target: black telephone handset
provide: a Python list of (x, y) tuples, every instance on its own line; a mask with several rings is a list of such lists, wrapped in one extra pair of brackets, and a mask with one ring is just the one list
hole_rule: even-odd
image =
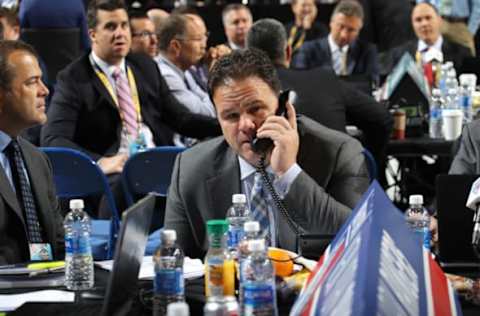
[[(258, 154), (263, 154), (267, 153), (269, 149), (273, 146), (273, 142), (271, 139), (267, 138), (263, 138), (259, 139), (255, 136), (252, 140), (251, 143), (252, 150)], [(279, 98), (279, 103), (278, 108), (275, 114), (275, 115), (279, 116), (283, 116), (282, 115), (286, 117), (286, 104), (289, 98), (290, 90), (285, 90), (280, 93)]]

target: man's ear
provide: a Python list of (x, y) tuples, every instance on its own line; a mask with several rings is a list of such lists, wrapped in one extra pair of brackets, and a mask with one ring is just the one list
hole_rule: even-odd
[(178, 57), (181, 51), (181, 45), (182, 45), (180, 41), (176, 39), (172, 39), (170, 42), (169, 47), (170, 52), (175, 58)]
[(95, 29), (89, 28), (88, 30), (88, 34), (90, 38), (91, 43), (93, 43), (95, 40), (96, 34)]

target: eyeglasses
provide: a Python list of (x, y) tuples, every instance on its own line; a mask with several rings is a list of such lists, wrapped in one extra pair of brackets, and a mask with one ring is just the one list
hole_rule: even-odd
[(185, 37), (180, 37), (182, 36), (175, 37), (176, 39), (186, 41), (201, 41), (209, 38), (210, 33), (208, 30), (205, 34), (197, 37), (191, 37), (193, 38)]
[(143, 32), (133, 33), (132, 32), (132, 36), (135, 37), (140, 37), (144, 38), (151, 37), (149, 38), (153, 37), (157, 37), (157, 36), (154, 32), (146, 31), (141, 31)]

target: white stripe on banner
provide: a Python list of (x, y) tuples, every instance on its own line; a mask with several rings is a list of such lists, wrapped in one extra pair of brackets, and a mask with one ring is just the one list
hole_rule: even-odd
[(423, 254), (423, 261), (424, 271), (425, 281), (426, 293), (427, 311), (427, 315), (434, 315), (433, 299), (433, 296), (431, 284), (431, 275), (429, 259), (430, 253), (428, 250), (423, 247), (422, 246)]
[(449, 296), (451, 315), (453, 316), (457, 316), (457, 308), (456, 303), (454, 290), (451, 283), (449, 279), (447, 277), (446, 281), (448, 286), (448, 298)]

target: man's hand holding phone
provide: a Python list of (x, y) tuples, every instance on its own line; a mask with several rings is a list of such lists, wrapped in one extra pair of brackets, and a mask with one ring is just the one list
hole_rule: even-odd
[(286, 116), (288, 117), (282, 116), (272, 115), (268, 117), (263, 124), (257, 131), (257, 138), (269, 138), (273, 140), (274, 146), (270, 156), (270, 166), (277, 176), (281, 176), (288, 171), (290, 167), (296, 163), (296, 159), (299, 147), (299, 137), (297, 129), (296, 114), (294, 107), (288, 101), (286, 104), (287, 111)]

